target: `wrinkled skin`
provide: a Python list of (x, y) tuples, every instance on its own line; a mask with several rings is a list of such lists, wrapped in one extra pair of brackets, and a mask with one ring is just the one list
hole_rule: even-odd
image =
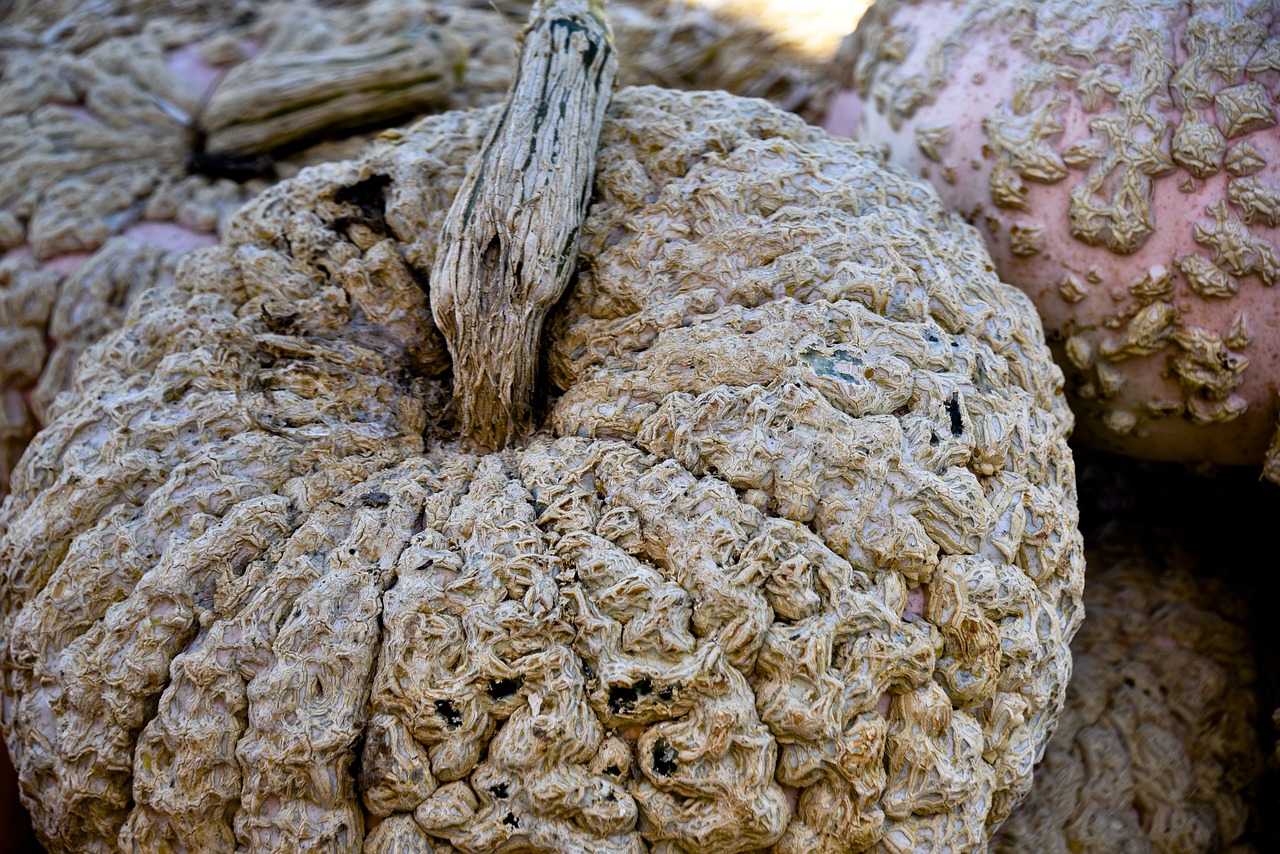
[[(85, 4), (75, 0), (16, 0), (0, 12), (0, 90), (0, 145), (7, 167), (0, 181), (0, 433), (0, 499), (8, 492), (9, 473), (59, 393), (69, 387), (75, 364), (86, 347), (119, 325), (132, 300), (149, 287), (169, 281), (181, 254), (213, 242), (237, 206), (263, 189), (271, 177), (288, 177), (307, 164), (350, 157), (364, 145), (366, 134), (351, 135), (350, 121), (312, 130), (320, 142), (298, 152), (248, 157), (241, 163), (202, 159), (188, 175), (190, 160), (204, 145), (188, 126), (214, 92), (233, 93), (238, 84), (227, 73), (257, 56), (301, 62), (309, 79), (333, 87), (331, 53), (357, 45), (375, 57), (383, 36), (411, 31), (404, 19), (425, 16), (466, 49), (465, 69), (444, 101), (386, 90), (362, 93), (361, 110), (381, 105), (384, 121), (446, 106), (454, 108), (492, 103), (506, 87), (513, 65), (512, 35), (527, 12), (527, 3), (416, 2), (351, 4), (360, 8), (333, 15), (333, 3), (276, 2), (118, 0)], [(758, 28), (725, 15), (662, 1), (636, 6), (612, 3), (628, 80), (691, 88), (723, 88), (817, 115), (826, 85), (816, 64), (780, 47)], [(21, 809), (12, 780), (0, 777), (0, 801), (11, 806), (14, 820), (0, 822), (9, 845), (18, 846)], [(362, 111), (360, 128), (371, 121)]]
[(606, 123), (576, 283), (548, 323), (540, 432), (500, 454), (475, 455), (456, 443), (446, 352), (427, 305), (435, 234), (493, 113), (453, 113), (386, 136), (359, 161), (320, 166), (269, 190), (230, 222), (223, 245), (186, 256), (172, 284), (140, 295), (124, 328), (91, 348), (14, 477), (14, 493), (0, 512), (5, 730), (37, 828), (51, 849), (464, 851), (789, 852), (930, 848), (979, 851), (1023, 794), (1062, 704), (1084, 577), (1064, 396), (1030, 302), (997, 280), (979, 239), (917, 182), (882, 168), (870, 150), (831, 137), (759, 102), (635, 88), (616, 95)]
[(1093, 532), (1086, 553), (1089, 568), (1084, 600), (1088, 615), (1072, 644), (1073, 672), (1061, 721), (1037, 769), (1033, 790), (1002, 828), (992, 847), (999, 852), (1066, 851), (1187, 852), (1251, 851), (1251, 802), (1262, 770), (1256, 689), (1257, 667), (1247, 609), (1235, 584), (1222, 579), (1221, 552), (1202, 551), (1194, 536), (1155, 525), (1111, 525)]
[[(1066, 381), (1082, 442), (1142, 458), (1260, 465), (1276, 431), (1280, 381), (1280, 302), (1272, 288), (1280, 281), (1280, 137), (1276, 99), (1280, 92), (1280, 14), (1272, 0), (1231, 0), (1217, 4), (1174, 0), (1092, 0), (1088, 2), (884, 0), (870, 10), (849, 45), (843, 66), (847, 88), (834, 100), (826, 126), (888, 148), (890, 162), (931, 179), (944, 200), (982, 231), (1002, 277), (1034, 299)], [(1267, 470), (1280, 477), (1280, 458)]]
[[(131, 300), (152, 284), (169, 280), (182, 253), (214, 243), (235, 210), (278, 178), (288, 178), (305, 165), (353, 156), (376, 130), (423, 113), (493, 104), (503, 96), (514, 70), (515, 36), (529, 4), (453, 0), (393, 0), (340, 4), (311, 0), (199, 3), (124, 0), (86, 5), (76, 0), (13, 2), (0, 15), (0, 157), (7, 165), (0, 177), (0, 437), (0, 497), (7, 493), (9, 473), (58, 393), (68, 387), (75, 363), (86, 347), (119, 324)], [(816, 116), (828, 85), (818, 64), (727, 13), (656, 0), (612, 6), (624, 81), (768, 97), (784, 108)]]

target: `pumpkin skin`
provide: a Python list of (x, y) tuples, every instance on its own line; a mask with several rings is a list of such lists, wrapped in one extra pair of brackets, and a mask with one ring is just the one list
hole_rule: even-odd
[(997, 280), (979, 238), (917, 181), (884, 169), (869, 148), (831, 138), (762, 102), (636, 88), (615, 96), (602, 140), (578, 279), (545, 330), (549, 393), (541, 431), (520, 448), (477, 456), (454, 439), (447, 356), (425, 294), (443, 216), (494, 112), (453, 113), (387, 135), (360, 161), (319, 166), (269, 190), (234, 217), (222, 246), (187, 255), (173, 286), (144, 293), (123, 329), (93, 347), (14, 475), (14, 493), (0, 511), (5, 732), (38, 832), (51, 850), (369, 850), (834, 851), (944, 846), (977, 851), (1024, 793), (1062, 704), (1084, 577), (1064, 397), (1030, 301)]
[(1250, 613), (1236, 586), (1221, 579), (1225, 558), (1220, 550), (1203, 549), (1182, 531), (1157, 525), (1109, 525), (1089, 535), (1086, 558), (1089, 569), (1084, 601), (1088, 616), (1072, 643), (1073, 676), (1059, 725), (1037, 768), (1032, 790), (993, 839), (993, 851), (1156, 851), (1207, 852), (1249, 850), (1250, 802), (1263, 767), (1258, 718), (1256, 641), (1247, 628)]
[(1280, 17), (1272, 0), (1235, 0), (1219, 4), (1101, 0), (1089, 2), (877, 2), (861, 23), (846, 58), (847, 90), (834, 101), (826, 126), (888, 147), (890, 162), (931, 179), (945, 202), (982, 230), (1002, 278), (1029, 293), (1041, 314), (1078, 418), (1077, 438), (1100, 448), (1143, 458), (1259, 465), (1276, 429), (1280, 350), (1280, 305), (1271, 289), (1280, 278), (1280, 138), (1276, 129), (1280, 74)]

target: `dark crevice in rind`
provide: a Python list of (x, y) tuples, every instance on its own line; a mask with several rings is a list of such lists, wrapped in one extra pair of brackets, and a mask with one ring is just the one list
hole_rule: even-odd
[(388, 236), (390, 232), (386, 219), (386, 192), (392, 181), (391, 176), (384, 174), (375, 174), (352, 185), (338, 188), (332, 195), (335, 203), (352, 205), (360, 209), (358, 214), (340, 217), (330, 222), (330, 228), (347, 236), (351, 225), (357, 224), (364, 225), (380, 236)]
[(946, 405), (950, 420), (950, 428), (952, 436), (957, 437), (961, 436), (964, 431), (964, 423), (957, 393), (953, 393), (951, 397), (947, 400)]
[(187, 174), (201, 176), (215, 180), (224, 179), (243, 184), (256, 179), (275, 181), (277, 177), (274, 160), (265, 154), (245, 155), (208, 153), (204, 150), (202, 142), (195, 146), (186, 158), (185, 167)]
[[(405, 266), (414, 282), (421, 291), (429, 297), (431, 292), (430, 287), (430, 269), (424, 270), (417, 265), (405, 258)], [(400, 239), (397, 235), (395, 240), (399, 241)]]
[(487, 693), (491, 700), (499, 700), (513, 695), (519, 691), (524, 683), (523, 677), (519, 677), (512, 678), (504, 678), (491, 680)]
[(434, 705), (436, 712), (445, 722), (447, 729), (451, 731), (455, 730), (462, 724), (462, 718), (460, 713), (451, 701), (447, 699), (434, 700)]
[(671, 776), (677, 769), (678, 752), (664, 739), (660, 738), (655, 741), (652, 751), (652, 765), (655, 772), (662, 776)]
[[(347, 777), (356, 782), (356, 788), (355, 799), (363, 811), (364, 805), (361, 795), (365, 785), (363, 770), (363, 765), (366, 748), (368, 741), (368, 727), (367, 720), (365, 725), (357, 736), (351, 750), (351, 761), (346, 770)], [(381, 635), (381, 616), (379, 616), (379, 640)]]
[(609, 689), (608, 708), (613, 715), (623, 715), (634, 711), (637, 701), (643, 696), (647, 696), (652, 692), (653, 686), (651, 681), (647, 676), (630, 686), (612, 685)]

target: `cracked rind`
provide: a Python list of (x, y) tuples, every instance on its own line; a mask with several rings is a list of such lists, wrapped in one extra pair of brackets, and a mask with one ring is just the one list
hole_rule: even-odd
[[(0, 178), (0, 406), (0, 497), (7, 493), (9, 472), (59, 392), (64, 390), (82, 350), (115, 327), (132, 296), (170, 277), (181, 251), (171, 246), (162, 260), (144, 238), (132, 237), (133, 250), (118, 243), (134, 227), (177, 226), (207, 244), (240, 205), (269, 186), (269, 175), (287, 179), (307, 165), (357, 156), (372, 136), (371, 128), (431, 110), (482, 107), (502, 100), (515, 69), (515, 34), (529, 10), (525, 2), (474, 5), (462, 0), (375, 0), (335, 13), (330, 4), (311, 0), (275, 0), (267, 3), (110, 0), (85, 9), (79, 0), (18, 1), (0, 12), (0, 157), (7, 165)], [(726, 12), (673, 0), (612, 5), (624, 82), (733, 91), (816, 117), (830, 89), (823, 67)], [(81, 323), (49, 322), (55, 291), (59, 304), (73, 305)], [(244, 183), (187, 172), (190, 159), (198, 153), (204, 168), (233, 173)], [(362, 132), (281, 155), (276, 149), (353, 132)], [(39, 273), (20, 262), (33, 258), (46, 266)], [(230, 148), (240, 159), (206, 156)], [(186, 73), (197, 57), (204, 68), (193, 77)]]
[[(1084, 576), (1065, 400), (1029, 300), (997, 280), (979, 239), (917, 181), (884, 169), (869, 149), (833, 138), (756, 100), (635, 88), (616, 95), (604, 131), (578, 281), (546, 330), (551, 380), (563, 393), (526, 447), (480, 457), (456, 449), (443, 340), (434, 332), (425, 289), (443, 216), (493, 112), (445, 114), (383, 140), (358, 162), (319, 166), (269, 190), (232, 220), (223, 246), (187, 255), (173, 285), (140, 296), (125, 327), (91, 348), (51, 423), (24, 457), (0, 516), (5, 730), (39, 834), (52, 850), (450, 851), (782, 852), (933, 848), (977, 851), (1025, 792), (1064, 695)], [(384, 215), (352, 225), (361, 204)]]
[(1256, 668), (1245, 606), (1231, 586), (1213, 579), (1191, 554), (1169, 545), (1178, 541), (1177, 533), (1118, 528), (1103, 534), (1087, 549), (1088, 579), (1084, 599), (1088, 615), (1072, 644), (1074, 672), (1059, 725), (1038, 767), (1032, 791), (992, 841), (996, 852), (1065, 851), (1181, 852), (1252, 851), (1246, 840), (1250, 822), (1249, 800), (1263, 770), (1257, 729)]
[[(865, 142), (887, 145), (890, 162), (933, 180), (943, 200), (982, 230), (1002, 278), (1032, 295), (1067, 377), (1067, 392), (1079, 420), (1078, 439), (1105, 449), (1147, 458), (1259, 465), (1280, 414), (1274, 402), (1280, 337), (1265, 333), (1238, 348), (1217, 344), (1223, 358), (1189, 376), (1178, 363), (1199, 358), (1196, 341), (1225, 340), (1237, 316), (1259, 331), (1280, 327), (1280, 303), (1269, 290), (1280, 280), (1280, 151), (1276, 98), (1280, 96), (1280, 11), (1271, 0), (1229, 0), (1207, 4), (1185, 0), (879, 0), (865, 17), (843, 53), (840, 75), (848, 89), (834, 100), (828, 125), (853, 128)], [(1122, 389), (1102, 395), (1095, 371), (1076, 367), (1062, 347), (1072, 339), (1085, 339), (1126, 378)], [(1168, 275), (1168, 293), (1160, 297), (1135, 293), (1132, 283)], [(1151, 321), (1159, 319), (1167, 334), (1151, 337)]]

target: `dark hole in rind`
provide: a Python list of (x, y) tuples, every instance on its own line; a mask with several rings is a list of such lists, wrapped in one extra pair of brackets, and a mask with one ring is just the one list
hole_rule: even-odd
[(626, 686), (616, 685), (610, 686), (609, 695), (609, 710), (614, 714), (633, 711), (639, 696), (652, 692), (652, 682), (647, 676), (636, 682), (633, 686)]
[[(503, 253), (503, 243), (500, 237), (496, 235), (489, 240), (480, 254), (480, 261), (481, 269), (485, 271), (495, 271), (499, 270)], [(484, 297), (484, 290), (478, 291), (483, 303)]]
[(420, 269), (414, 264), (406, 262), (406, 266), (414, 282), (423, 293), (430, 295), (430, 282), (429, 273)]
[(385, 507), (390, 501), (390, 497), (387, 493), (379, 491), (363, 494), (360, 498), (364, 504), (369, 507)]
[(509, 812), (502, 820), (503, 824), (517, 829), (520, 825), (518, 819), (514, 814)]
[(677, 768), (676, 761), (678, 757), (677, 751), (664, 739), (659, 739), (655, 742), (652, 753), (653, 767), (655, 772), (662, 776), (669, 776), (675, 772)]
[(353, 773), (358, 769), (358, 779), (361, 789), (369, 789), (387, 774), (389, 752), (387, 748), (385, 731), (378, 729), (370, 729), (360, 735), (357, 740), (351, 766)]
[(332, 228), (343, 233), (353, 224), (363, 224), (382, 236), (388, 233), (385, 217), (385, 191), (392, 181), (388, 175), (375, 174), (350, 186), (339, 188), (334, 194), (334, 201), (343, 204), (351, 204), (359, 208), (360, 212), (356, 215), (340, 217), (333, 221)]
[(518, 677), (511, 679), (505, 678), (492, 680), (487, 690), (489, 697), (494, 700), (499, 700), (510, 696), (516, 693), (523, 686), (523, 679)]
[(664, 701), (672, 701), (674, 697), (675, 686), (664, 686), (658, 693), (659, 698)]
[(960, 436), (963, 432), (963, 421), (957, 394), (953, 394), (946, 404), (951, 424), (950, 423), (952, 436)]
[(435, 700), (434, 704), (436, 711), (444, 720), (448, 729), (452, 730), (458, 728), (462, 722), (462, 717), (450, 700)]
[(497, 799), (504, 799), (508, 797), (509, 793), (509, 789), (507, 783), (501, 783), (490, 786), (490, 791)]
[(621, 774), (621, 770), (619, 766), (612, 764), (607, 766), (606, 766), (604, 770), (605, 774), (613, 776), (617, 776)]

